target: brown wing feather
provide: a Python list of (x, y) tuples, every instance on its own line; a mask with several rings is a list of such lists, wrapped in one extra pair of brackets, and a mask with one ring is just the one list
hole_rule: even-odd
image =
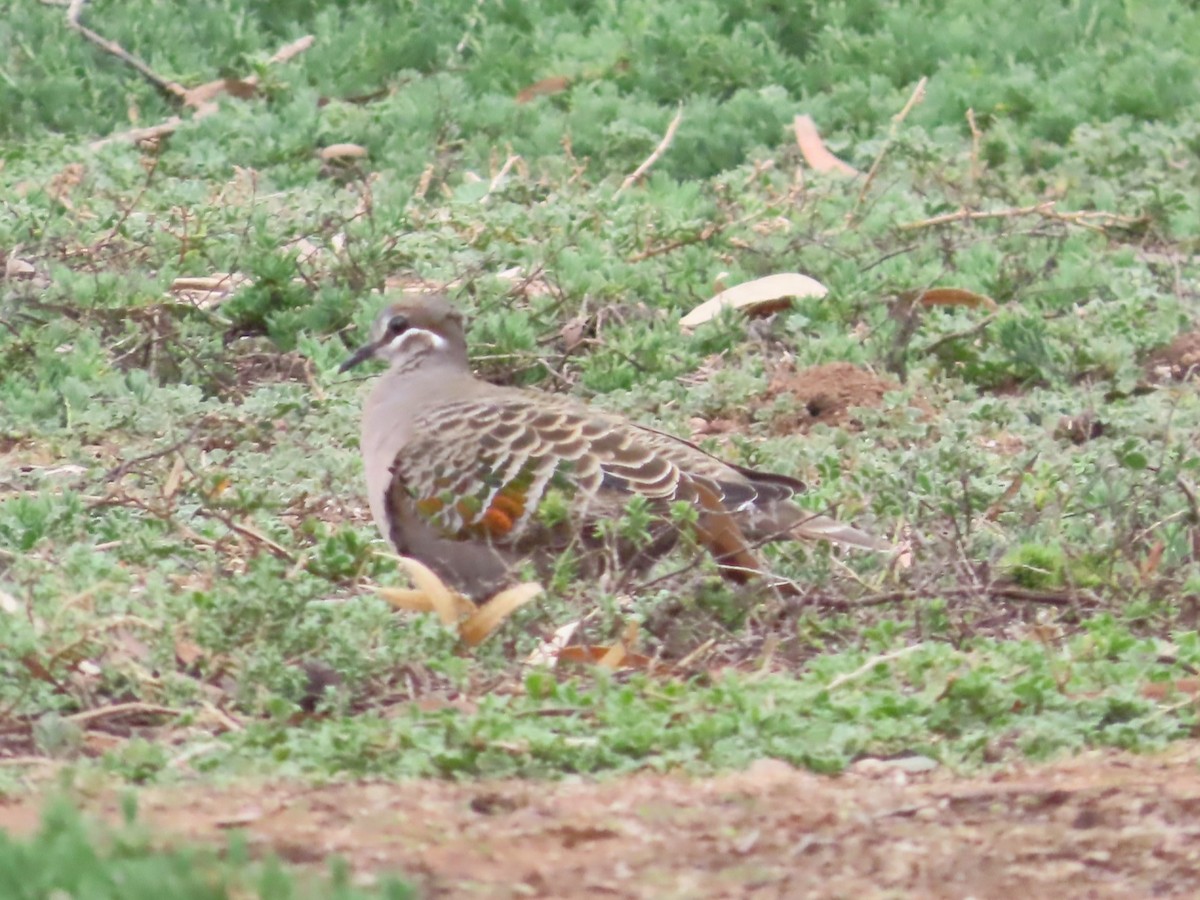
[(413, 499), (417, 509), (443, 536), (465, 539), (481, 537), (518, 543), (549, 487), (559, 488), (583, 504), (607, 494), (636, 494), (664, 503), (678, 499), (716, 503), (731, 511), (788, 498), (804, 486), (792, 478), (759, 473), (720, 461), (691, 442), (591, 409), (568, 398), (540, 397), (535, 405), (521, 394), (443, 404), (416, 417), (420, 436), (404, 448), (395, 462), (394, 475)]

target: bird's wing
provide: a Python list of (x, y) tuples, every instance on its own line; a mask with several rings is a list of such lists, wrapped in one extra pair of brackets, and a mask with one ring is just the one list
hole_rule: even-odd
[(754, 501), (762, 489), (736, 468), (722, 463), (695, 446), (561, 397), (534, 404), (523, 398), (488, 398), (443, 404), (416, 417), (417, 436), (400, 451), (393, 467), (393, 478), (402, 485), (419, 513), (446, 537), (517, 540), (548, 492), (557, 490), (576, 503), (638, 495), (663, 503), (678, 499), (697, 500), (697, 485), (703, 485), (706, 497), (732, 510)]

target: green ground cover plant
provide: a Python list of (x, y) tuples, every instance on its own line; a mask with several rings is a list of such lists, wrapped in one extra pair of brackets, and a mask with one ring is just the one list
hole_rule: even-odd
[[(187, 13), (146, 0), (86, 6), (83, 21), (175, 83), (258, 78), (202, 117), (69, 28), (59, 7), (25, 3), (0, 22), (0, 250), (6, 262), (0, 305), (0, 752), (0, 792), (47, 764), (139, 782), (241, 774), (535, 776), (657, 768), (706, 772), (769, 756), (831, 772), (860, 757), (920, 754), (962, 769), (1102, 745), (1148, 750), (1193, 733), (1197, 644), (1200, 408), (1185, 349), (1195, 318), (1200, 221), (1200, 14), (1187, 2), (941, 3), (192, 3)], [(469, 653), (433, 618), (397, 616), (373, 589), (403, 581), (364, 510), (356, 440), (363, 382), (335, 372), (381, 303), (380, 290), (418, 284), (446, 287), (468, 313), (475, 366), (494, 380), (565, 392), (699, 441), (737, 462), (795, 474), (812, 484), (805, 503), (866, 524), (911, 547), (911, 566), (812, 547), (773, 550), (772, 567), (805, 588), (798, 599), (738, 594), (678, 558), (645, 584), (579, 584), (567, 567), (490, 641)], [(765, 321), (727, 315), (686, 334), (677, 320), (722, 285), (782, 271), (805, 271), (830, 289)], [(888, 380), (883, 401), (826, 424), (815, 400), (772, 390), (773, 378), (840, 361)], [(666, 666), (653, 671), (531, 670), (524, 662), (559, 626), (578, 619), (580, 639), (607, 646), (637, 624), (637, 650)], [(812, 115), (831, 150), (871, 178), (813, 173), (790, 135), (794, 116)], [(951, 286), (991, 298), (993, 306), (921, 304), (921, 291)], [(641, 180), (621, 189), (680, 113), (678, 132)], [(179, 279), (238, 273), (214, 295), (178, 290)], [(186, 121), (154, 141), (119, 136), (181, 112)], [(270, 55), (307, 34), (313, 46), (282, 63)], [(364, 153), (337, 163), (319, 151), (346, 142)], [(923, 77), (924, 97), (897, 119)]]
[(370, 891), (352, 887), (346, 866), (333, 862), (331, 878), (296, 880), (276, 860), (254, 863), (243, 841), (235, 834), (223, 853), (157, 848), (150, 834), (136, 820), (136, 803), (131, 799), (126, 801), (127, 820), (122, 827), (101, 837), (87, 827), (67, 800), (49, 805), (40, 830), (29, 840), (12, 839), (0, 831), (0, 895), (6, 898), (87, 897), (96, 900), (143, 900), (165, 896), (198, 900), (243, 896), (284, 899), (314, 897), (358, 900), (376, 896), (396, 900), (416, 896), (406, 884), (393, 879)]

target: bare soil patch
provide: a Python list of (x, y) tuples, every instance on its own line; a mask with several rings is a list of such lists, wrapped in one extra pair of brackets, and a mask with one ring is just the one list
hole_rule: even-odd
[(1193, 377), (1200, 372), (1200, 331), (1192, 331), (1179, 334), (1168, 344), (1157, 349), (1150, 354), (1145, 366), (1147, 377), (1151, 382), (1158, 383), (1170, 380), (1182, 380)]
[(852, 410), (859, 407), (877, 407), (883, 404), (885, 393), (901, 389), (898, 383), (847, 362), (835, 362), (797, 370), (790, 367), (781, 367), (772, 374), (765, 398), (768, 402), (789, 395), (795, 402), (795, 413), (776, 417), (772, 422), (772, 430), (780, 434), (806, 431), (816, 424), (839, 425), (861, 431), (862, 423), (852, 417)]
[[(746, 407), (709, 420), (697, 419), (693, 421), (693, 436), (743, 431), (755, 417), (755, 411), (770, 409), (770, 432), (777, 435), (805, 433), (818, 423), (860, 432), (865, 425), (853, 415), (856, 409), (882, 407), (887, 393), (902, 389), (897, 382), (847, 362), (835, 362), (798, 369), (789, 364), (780, 365), (772, 372), (766, 390)], [(917, 403), (926, 413), (930, 410)]]
[[(1167, 755), (1139, 756), (1100, 750), (1056, 763), (966, 778), (941, 770), (914, 775), (883, 761), (863, 760), (840, 778), (815, 775), (766, 759), (744, 772), (705, 779), (647, 773), (601, 781), (356, 783), (314, 786), (291, 783), (247, 784), (221, 788), (203, 785), (142, 790), (139, 801), (142, 818), (167, 840), (222, 841), (229, 828), (244, 828), (253, 849), (321, 868), (328, 853), (347, 857), (361, 881), (385, 872), (405, 872), (431, 897), (898, 897), (1194, 897), (1200, 893), (1200, 742), (1176, 744)], [(0, 801), (0, 828), (22, 834), (36, 827), (41, 798)], [(117, 793), (80, 800), (90, 813), (119, 820)]]

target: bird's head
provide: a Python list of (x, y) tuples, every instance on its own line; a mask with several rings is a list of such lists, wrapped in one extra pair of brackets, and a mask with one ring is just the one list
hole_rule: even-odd
[(467, 352), (462, 317), (442, 294), (425, 294), (407, 297), (386, 306), (374, 320), (369, 341), (360, 347), (340, 365), (339, 372), (345, 372), (372, 358), (384, 360), (394, 369), (408, 371), (437, 362), (452, 362), (467, 367)]

